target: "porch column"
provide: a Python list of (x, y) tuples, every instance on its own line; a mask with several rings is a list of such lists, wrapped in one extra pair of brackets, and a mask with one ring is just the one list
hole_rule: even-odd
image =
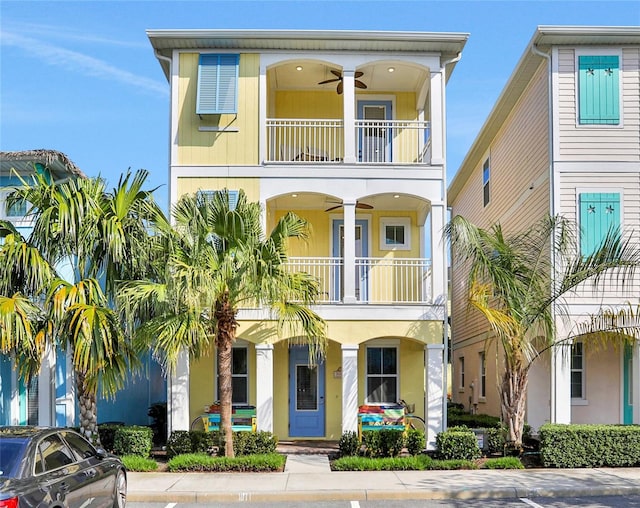
[(446, 244), (442, 240), (442, 233), (445, 222), (445, 209), (444, 204), (432, 204), (430, 215), (431, 219), (431, 236), (430, 240), (431, 252), (431, 286), (432, 290), (431, 297), (431, 302), (446, 305), (447, 301), (446, 297), (447, 281)]
[(444, 110), (444, 72), (432, 70), (430, 82), (430, 104), (431, 116), (430, 123), (431, 155), (431, 164), (436, 165), (440, 165), (444, 164), (444, 123), (445, 119)]
[(343, 203), (344, 216), (343, 229), (344, 237), (343, 241), (344, 243), (343, 274), (344, 278), (343, 283), (344, 292), (343, 299), (343, 303), (352, 304), (357, 302), (355, 292), (355, 280), (356, 276), (355, 255), (355, 201), (347, 202), (346, 199)]
[[(267, 160), (267, 128), (266, 124), (267, 112), (267, 72), (265, 63), (260, 65), (259, 84), (259, 98), (258, 102), (259, 106), (259, 123), (258, 146), (258, 161), (262, 163)], [(273, 143), (274, 139), (269, 141)]]
[(427, 437), (426, 438), (427, 450), (435, 450), (437, 434), (443, 431), (444, 406), (444, 389), (445, 385), (444, 376), (444, 344), (427, 344), (424, 349), (426, 373), (426, 381), (427, 385), (425, 390), (426, 396), (425, 400)]
[(632, 371), (632, 380), (631, 380), (633, 411), (633, 424), (640, 424), (640, 342), (636, 342), (633, 346)]
[(571, 343), (565, 344), (557, 345), (552, 348), (551, 355), (551, 423), (567, 424), (571, 423), (571, 385), (570, 381), (571, 365)]
[(169, 435), (176, 430), (190, 430), (189, 391), (189, 354), (184, 350), (179, 353), (175, 371), (169, 378), (167, 385), (168, 392), (167, 396), (168, 406), (168, 431)]
[(357, 160), (356, 155), (355, 111), (355, 78), (354, 80), (355, 71), (351, 70), (343, 70), (343, 88), (344, 132), (344, 163), (354, 164)]
[(273, 354), (274, 346), (271, 344), (258, 344), (255, 346), (256, 352), (256, 392), (257, 426), (258, 430), (264, 431), (273, 432)]
[(49, 345), (46, 350), (45, 354), (42, 361), (40, 372), (38, 376), (38, 425), (43, 426), (55, 426), (55, 372), (56, 360), (55, 349)]
[(358, 355), (359, 345), (342, 345), (342, 433), (349, 431), (357, 432), (358, 394)]

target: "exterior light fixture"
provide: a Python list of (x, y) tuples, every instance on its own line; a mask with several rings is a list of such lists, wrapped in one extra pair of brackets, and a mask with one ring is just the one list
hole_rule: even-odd
[(296, 65), (296, 70), (298, 71), (302, 71), (303, 69), (304, 68), (300, 65), (298, 65), (297, 67)]
[(389, 67), (388, 69), (388, 73), (389, 72), (391, 73), (395, 71), (395, 68), (393, 67)]
[(393, 197), (396, 199), (397, 199), (401, 196), (399, 194), (395, 194)]
[(298, 196), (298, 194), (292, 194), (291, 197), (293, 198), (297, 198)]

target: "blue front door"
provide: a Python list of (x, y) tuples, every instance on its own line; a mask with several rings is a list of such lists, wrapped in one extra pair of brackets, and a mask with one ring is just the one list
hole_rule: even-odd
[(289, 346), (289, 437), (325, 437), (325, 362), (310, 366), (308, 346)]
[(627, 344), (624, 349), (623, 362), (623, 424), (633, 424), (633, 377), (632, 373), (633, 359), (632, 347)]

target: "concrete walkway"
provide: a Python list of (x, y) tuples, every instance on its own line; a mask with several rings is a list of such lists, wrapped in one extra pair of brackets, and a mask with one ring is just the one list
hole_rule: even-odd
[(640, 495), (640, 468), (565, 469), (561, 470), (545, 469), (514, 470), (356, 472), (330, 472), (327, 456), (321, 454), (295, 453), (288, 456), (286, 470), (280, 473), (128, 473), (128, 500), (134, 502), (245, 502), (249, 501), (270, 502), (325, 500), (418, 499), (476, 499), (567, 496)]

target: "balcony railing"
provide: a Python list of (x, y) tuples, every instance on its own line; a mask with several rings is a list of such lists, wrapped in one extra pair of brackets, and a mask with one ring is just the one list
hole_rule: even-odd
[[(324, 163), (341, 163), (344, 157), (344, 122), (340, 120), (276, 119), (267, 119), (267, 162)], [(357, 163), (370, 164), (390, 163), (395, 164), (428, 164), (430, 160), (430, 123), (423, 121), (393, 120), (355, 120), (355, 151)]]
[[(355, 259), (355, 297), (358, 302), (376, 304), (404, 304), (431, 303), (431, 260), (420, 258), (394, 258), (396, 259), (360, 257)], [(344, 292), (343, 284), (344, 276), (343, 258), (333, 257), (319, 258), (303, 257), (290, 257), (287, 262), (292, 271), (308, 273), (316, 278), (320, 284), (319, 302), (324, 304), (339, 303), (343, 300)]]

